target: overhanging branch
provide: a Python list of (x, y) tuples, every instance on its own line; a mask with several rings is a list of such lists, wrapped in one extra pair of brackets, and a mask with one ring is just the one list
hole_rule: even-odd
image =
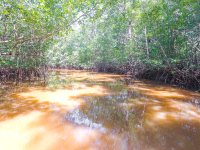
[(40, 31), (41, 30), (47, 27), (47, 26), (43, 28), (35, 31), (29, 34), (15, 39), (11, 40), (4, 41), (0, 41), (0, 44), (6, 43), (10, 43), (10, 42), (19, 40), (29, 36)]
[(85, 16), (87, 14), (84, 14), (82, 15), (70, 23), (69, 25), (65, 26), (62, 28), (49, 33), (38, 37), (27, 39), (22, 41), (18, 41), (13, 47), (12, 49), (13, 49), (20, 43), (22, 43), (33, 40), (41, 39), (49, 36), (62, 30), (69, 27), (70, 26), (74, 23), (78, 21), (81, 17)]

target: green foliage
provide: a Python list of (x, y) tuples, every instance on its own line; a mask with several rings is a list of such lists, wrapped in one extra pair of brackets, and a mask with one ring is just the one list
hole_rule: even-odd
[[(198, 68), (199, 56), (199, 42), (200, 2), (197, 0), (188, 1), (190, 0), (177, 1), (171, 0), (155, 1), (151, 0), (143, 1), (118, 0), (106, 1), (102, 0), (98, 1), (94, 0), (86, 1), (82, 0), (65, 2), (57, 0), (37, 0), (26, 2), (18, 0), (4, 0), (0, 2), (0, 9), (1, 17), (0, 21), (2, 25), (0, 28), (1, 41), (11, 41), (6, 43), (1, 43), (0, 47), (6, 47), (14, 53), (19, 54), (14, 57), (2, 57), (0, 62), (2, 66), (9, 66), (21, 68), (35, 68), (47, 64), (53, 66), (63, 66), (70, 65), (87, 68), (103, 66), (109, 66), (118, 67), (127, 64), (142, 66), (142, 64), (154, 67), (169, 67), (169, 63), (173, 64), (177, 64), (183, 60), (188, 60), (186, 63), (188, 69)], [(59, 32), (54, 32), (53, 36), (43, 36), (47, 34), (67, 26), (71, 21), (84, 13), (87, 15), (77, 21), (71, 26)], [(45, 38), (34, 40), (27, 40), (42, 36)], [(42, 57), (29, 57), (29, 55), (39, 55)], [(18, 42), (17, 47), (13, 46)], [(0, 53), (4, 53), (3, 48)], [(29, 41), (22, 42), (24, 39)], [(21, 37), (21, 39), (14, 40)]]

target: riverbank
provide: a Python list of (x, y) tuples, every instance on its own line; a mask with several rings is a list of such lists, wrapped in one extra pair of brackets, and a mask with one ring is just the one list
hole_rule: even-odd
[(200, 92), (200, 67), (199, 69), (187, 70), (180, 69), (176, 66), (172, 66), (173, 68), (174, 69), (164, 66), (166, 67), (153, 67), (149, 65), (144, 65), (139, 67), (135, 66), (131, 66), (127, 64), (123, 65), (117, 66), (99, 66), (91, 68), (77, 67), (70, 65), (71, 66), (55, 67), (49, 67), (47, 68), (56, 69), (68, 69), (83, 70), (87, 70), (99, 72), (110, 73), (122, 74), (126, 75), (130, 75), (133, 77), (131, 78), (146, 79), (151, 80), (156, 82), (160, 82), (171, 85), (176, 85), (181, 88), (183, 89), (187, 89), (192, 90), (196, 92)]
[(140, 66), (138, 65), (132, 66), (128, 64), (124, 64), (124, 65), (113, 66), (109, 66), (97, 65), (96, 67), (86, 68), (79, 66), (75, 66), (71, 65), (69, 66), (58, 66), (54, 67), (52, 66), (48, 66), (44, 71), (44, 68), (40, 69), (19, 69), (5, 68), (1, 67), (0, 72), (1, 82), (6, 82), (10, 80), (14, 80), (19, 81), (26, 80), (33, 81), (36, 77), (45, 80), (45, 72), (49, 69), (66, 69), (85, 70), (94, 71), (98, 72), (111, 73), (127, 75), (131, 75), (133, 77), (131, 78), (146, 79), (151, 80), (156, 82), (157, 83), (161, 82), (167, 84), (172, 85), (176, 85), (181, 88), (183, 89), (187, 89), (192, 90), (198, 92), (200, 92), (200, 68), (195, 69), (191, 70), (182, 69), (176, 66), (172, 66), (171, 68), (164, 66), (166, 67), (153, 67), (150, 65), (146, 65)]
[(27, 80), (32, 81), (36, 79), (34, 78), (43, 78), (45, 81), (45, 74), (46, 70), (44, 68), (36, 69), (26, 69), (16, 68), (12, 68), (0, 67), (0, 80), (1, 84), (3, 82), (12, 81), (10, 80), (18, 81), (22, 81)]

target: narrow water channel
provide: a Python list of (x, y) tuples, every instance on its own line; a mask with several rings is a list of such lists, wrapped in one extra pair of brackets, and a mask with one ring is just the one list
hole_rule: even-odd
[(12, 84), (5, 85), (1, 85), (0, 116), (0, 149), (3, 150), (200, 150), (200, 94), (189, 91), (179, 89), (175, 87), (164, 85), (157, 85), (152, 82), (143, 80), (134, 80), (127, 76), (74, 70), (54, 70), (50, 73), (46, 87), (39, 83), (23, 83), (17, 86), (12, 86)]

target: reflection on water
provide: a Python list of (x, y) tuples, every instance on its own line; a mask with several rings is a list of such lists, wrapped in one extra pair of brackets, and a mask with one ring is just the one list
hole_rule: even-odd
[(97, 150), (101, 149), (118, 150), (159, 150), (163, 149), (178, 150), (196, 150), (200, 149), (200, 94), (171, 87), (164, 85), (156, 85), (148, 81), (132, 80), (127, 76), (72, 70), (54, 70), (50, 75), (46, 86), (33, 83), (24, 83), (19, 86), (13, 86), (13, 84), (1, 85), (0, 118), (0, 146), (2, 150), (28, 150), (44, 149), (47, 150)]

